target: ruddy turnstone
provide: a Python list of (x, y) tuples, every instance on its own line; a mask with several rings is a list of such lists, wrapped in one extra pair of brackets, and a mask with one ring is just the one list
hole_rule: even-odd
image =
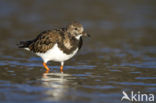
[(84, 32), (84, 29), (82, 25), (78, 22), (72, 22), (72, 23), (63, 28), (58, 28), (53, 30), (49, 30), (41, 32), (35, 39), (27, 41), (21, 41), (18, 45), (19, 48), (23, 48), (29, 51), (31, 51), (42, 58), (43, 62), (43, 64), (44, 68), (48, 71), (50, 70), (47, 65), (47, 62), (50, 61), (61, 62), (60, 71), (63, 72), (63, 68), (64, 64), (65, 61), (70, 59), (71, 58), (78, 52), (82, 45), (82, 36), (89, 36), (88, 34)]

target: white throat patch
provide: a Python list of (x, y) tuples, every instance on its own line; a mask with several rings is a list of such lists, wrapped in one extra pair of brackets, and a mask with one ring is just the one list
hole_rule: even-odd
[(82, 35), (79, 35), (75, 37), (78, 41), (79, 40), (81, 36)]

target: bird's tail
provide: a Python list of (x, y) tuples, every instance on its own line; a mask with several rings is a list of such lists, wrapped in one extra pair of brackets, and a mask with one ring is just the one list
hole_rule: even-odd
[(21, 41), (16, 45), (20, 48), (28, 48), (31, 43), (31, 41)]

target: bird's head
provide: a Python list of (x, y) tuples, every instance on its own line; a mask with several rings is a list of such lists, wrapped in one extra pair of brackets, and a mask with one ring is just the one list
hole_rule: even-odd
[(78, 22), (73, 22), (67, 26), (67, 31), (69, 34), (77, 39), (78, 39), (82, 36), (89, 36), (89, 33), (88, 35), (85, 31), (84, 33), (84, 29), (82, 25), (83, 24), (81, 24)]

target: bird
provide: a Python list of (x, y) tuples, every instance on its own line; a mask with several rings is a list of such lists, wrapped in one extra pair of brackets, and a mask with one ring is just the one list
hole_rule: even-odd
[(79, 50), (81, 49), (83, 42), (82, 37), (90, 37), (90, 36), (86, 31), (85, 33), (83, 25), (76, 21), (74, 21), (63, 27), (56, 28), (51, 30), (46, 30), (38, 34), (36, 38), (26, 41), (21, 41), (16, 45), (20, 48), (22, 48), (26, 50), (30, 51), (34, 53), (38, 56), (42, 58), (43, 62), (43, 65), (47, 72), (49, 72), (50, 68), (47, 66), (47, 62), (52, 61), (56, 62), (60, 62), (61, 66), (60, 67), (60, 71), (63, 73), (64, 62), (70, 59), (75, 55), (76, 55)]

